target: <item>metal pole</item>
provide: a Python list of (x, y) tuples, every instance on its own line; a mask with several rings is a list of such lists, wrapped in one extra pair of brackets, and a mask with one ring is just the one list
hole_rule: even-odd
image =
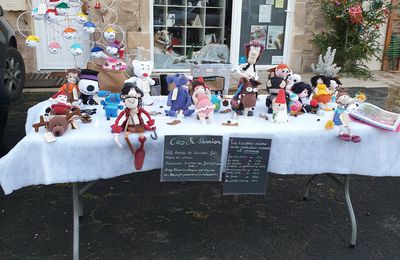
[(357, 226), (356, 219), (353, 207), (351, 202), (349, 189), (349, 185), (350, 175), (346, 175), (345, 180), (345, 196), (346, 202), (350, 216), (352, 229), (352, 234), (351, 239), (350, 248), (355, 248), (357, 236)]
[(311, 182), (317, 177), (317, 174), (316, 174), (311, 177), (309, 179), (307, 183), (305, 192), (303, 198), (304, 201), (307, 201), (308, 199), (308, 195)]
[(79, 189), (79, 184), (75, 183), (73, 183), (73, 260), (79, 260), (79, 218), (80, 208)]

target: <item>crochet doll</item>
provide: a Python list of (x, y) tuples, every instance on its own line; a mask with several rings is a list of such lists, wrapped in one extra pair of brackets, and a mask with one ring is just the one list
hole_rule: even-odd
[[(359, 102), (359, 100), (351, 98), (347, 92), (342, 91), (338, 92), (336, 102), (338, 103), (338, 107), (336, 108), (334, 113), (333, 120), (328, 121), (325, 127), (329, 129), (329, 128), (333, 128), (333, 124), (334, 125), (340, 126), (339, 139), (349, 142), (350, 141), (355, 143), (359, 143), (361, 141), (361, 137), (353, 134), (352, 130), (349, 125), (350, 121), (349, 114), (351, 107), (355, 102)], [(332, 127), (329, 126), (332, 125)]]
[(49, 107), (46, 109), (46, 113), (52, 115), (65, 115), (69, 112), (78, 109), (78, 107), (74, 106), (69, 102), (68, 101), (68, 94), (63, 91), (59, 91), (59, 92), (52, 96), (52, 100), (53, 104)]
[(281, 89), (284, 89), (286, 85), (286, 81), (283, 78), (275, 76), (271, 78), (270, 78), (268, 82), (267, 83), (267, 91), (269, 95), (267, 96), (266, 101), (266, 106), (268, 109), (268, 113), (272, 113), (273, 112), (272, 105), (273, 101), (277, 96)]
[(286, 101), (286, 97), (284, 89), (280, 89), (278, 94), (277, 96), (273, 101), (273, 105), (272, 103), (273, 109), (273, 114), (272, 119), (273, 123), (279, 123), (277, 124), (287, 123), (288, 121), (287, 105)]
[(65, 92), (68, 96), (68, 102), (77, 102), (79, 98), (79, 89), (77, 84), (79, 79), (80, 70), (78, 69), (66, 69), (66, 77), (67, 81), (64, 85), (59, 88), (58, 92)]
[(215, 108), (212, 102), (211, 101), (211, 92), (207, 86), (206, 86), (202, 77), (197, 78), (199, 79), (193, 81), (192, 83), (192, 87), (194, 90), (194, 92), (192, 96), (193, 102), (195, 106), (195, 110), (202, 124), (211, 123), (212, 123), (213, 119), (214, 108)]
[(238, 115), (253, 116), (253, 112), (256, 105), (257, 98), (258, 92), (258, 87), (261, 83), (258, 81), (252, 79), (248, 80), (245, 78), (241, 78), (238, 83), (238, 89), (235, 93), (231, 101), (232, 109), (236, 111)]
[[(114, 123), (111, 127), (113, 133), (120, 134), (123, 130), (124, 134), (124, 137), (134, 157), (134, 164), (136, 169), (139, 170), (142, 168), (144, 161), (145, 157), (144, 144), (146, 140), (144, 133), (146, 131), (154, 131), (155, 135), (150, 137), (156, 141), (157, 137), (156, 132), (155, 134), (156, 127), (154, 126), (155, 122), (147, 111), (142, 108), (141, 104), (144, 94), (142, 91), (135, 83), (128, 82), (125, 83), (121, 92), (121, 97), (124, 101), (126, 106), (125, 110), (120, 113)], [(134, 133), (140, 134), (139, 135), (140, 146), (136, 151), (129, 138), (129, 135)], [(120, 125), (120, 121), (123, 116), (125, 116), (124, 121)], [(146, 123), (142, 116), (146, 116), (148, 120), (147, 119)]]
[(173, 90), (169, 93), (167, 102), (167, 106), (171, 106), (170, 110), (165, 110), (166, 116), (176, 116), (181, 113), (185, 116), (189, 116), (195, 111), (189, 108), (192, 104), (191, 97), (188, 90), (185, 86), (189, 80), (184, 74), (176, 74), (172, 76), (171, 75), (167, 76), (167, 83), (169, 84), (174, 83), (175, 86)]
[(263, 52), (265, 47), (257, 41), (251, 41), (251, 42), (245, 45), (247, 61), (247, 63), (241, 65), (237, 68), (237, 72), (241, 77), (246, 79), (247, 80), (253, 79), (254, 80), (258, 80), (259, 76), (256, 70), (256, 63), (260, 58)]
[(300, 82), (296, 83), (292, 86), (291, 91), (299, 97), (299, 100), (302, 105), (302, 111), (308, 113), (309, 111), (310, 113), (313, 108), (316, 109), (318, 105), (317, 101), (312, 101), (311, 102), (310, 97), (313, 91), (310, 85), (303, 82)]
[(79, 99), (79, 103), (81, 104), (88, 105), (93, 105), (97, 104), (95, 100), (94, 99), (94, 95), (98, 93), (99, 89), (98, 74), (99, 72), (94, 70), (88, 69), (83, 69), (81, 72), (79, 84), (78, 83), (79, 90), (81, 94)]
[(151, 86), (155, 86), (155, 81), (149, 76), (152, 74), (152, 70), (153, 64), (149, 61), (145, 61), (133, 60), (132, 63), (132, 68), (134, 76), (125, 81), (128, 82), (136, 82), (137, 86), (141, 89), (144, 94), (143, 101), (143, 105), (148, 106), (152, 105), (153, 101), (150, 95), (151, 90)]

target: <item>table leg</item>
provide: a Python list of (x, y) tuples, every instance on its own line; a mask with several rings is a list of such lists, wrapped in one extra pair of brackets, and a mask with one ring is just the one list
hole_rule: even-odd
[(80, 206), (79, 185), (78, 183), (73, 183), (73, 260), (79, 260), (79, 220)]
[(73, 260), (79, 260), (79, 220), (83, 215), (83, 210), (82, 195), (91, 187), (96, 183), (94, 181), (89, 183), (81, 189), (80, 187), (80, 183), (73, 183), (73, 237)]
[[(350, 196), (349, 185), (350, 175), (346, 175), (345, 177), (345, 181), (343, 182), (340, 180), (334, 175), (330, 174), (328, 174), (328, 178), (329, 177), (333, 180), (334, 180), (337, 185), (344, 185), (345, 198), (347, 207), (349, 212), (350, 216), (352, 231), (351, 239), (350, 244), (350, 248), (355, 248), (357, 236), (357, 226), (356, 219)], [(311, 182), (319, 175), (313, 175), (313, 176), (309, 178), (304, 195), (303, 200), (307, 201), (308, 199), (308, 195)]]
[(311, 177), (309, 179), (306, 186), (305, 192), (303, 198), (304, 201), (308, 201), (308, 195), (311, 182), (319, 175), (316, 174)]
[(351, 221), (352, 233), (351, 237), (350, 248), (355, 248), (357, 236), (357, 226), (356, 219), (353, 207), (351, 202), (349, 188), (349, 184), (350, 176), (348, 175), (346, 175), (345, 180), (345, 196), (346, 202), (350, 216)]

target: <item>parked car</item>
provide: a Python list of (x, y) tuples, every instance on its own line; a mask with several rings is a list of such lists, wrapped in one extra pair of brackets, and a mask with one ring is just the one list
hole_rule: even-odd
[(18, 99), (22, 92), (25, 80), (25, 66), (23, 58), (17, 49), (17, 42), (15, 33), (4, 17), (4, 12), (2, 7), (0, 5), (0, 157), (4, 152), (4, 135), (9, 108), (10, 103)]

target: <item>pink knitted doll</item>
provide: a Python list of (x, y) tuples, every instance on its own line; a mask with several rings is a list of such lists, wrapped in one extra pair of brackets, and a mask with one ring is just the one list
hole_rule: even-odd
[(211, 101), (211, 93), (208, 87), (204, 85), (204, 81), (202, 77), (197, 78), (199, 79), (193, 81), (192, 86), (194, 90), (192, 97), (195, 106), (195, 110), (202, 124), (206, 124), (206, 122), (210, 124), (213, 120), (214, 106)]

